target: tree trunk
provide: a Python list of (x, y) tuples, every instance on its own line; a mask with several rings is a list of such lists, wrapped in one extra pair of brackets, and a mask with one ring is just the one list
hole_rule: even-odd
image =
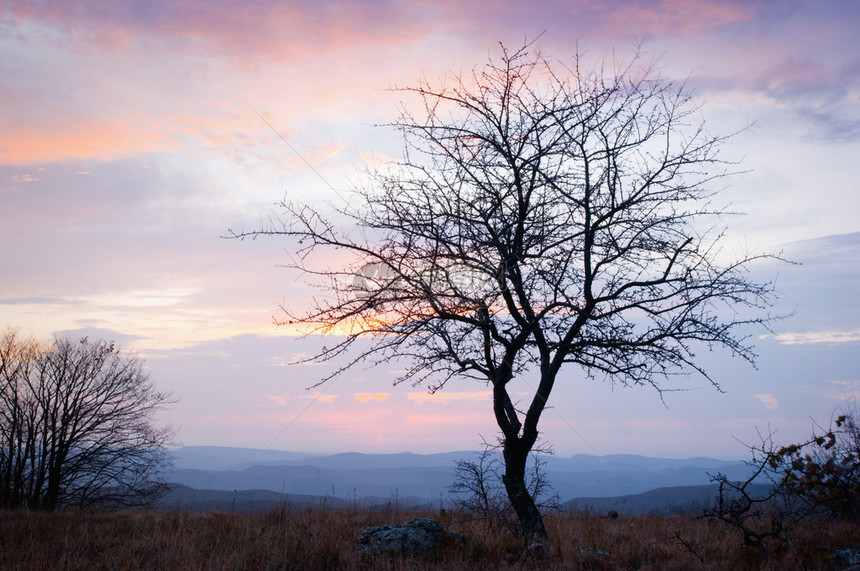
[(525, 475), (530, 446), (526, 445), (520, 438), (505, 438), (503, 451), (505, 462), (505, 472), (502, 479), (512, 506), (518, 518), (527, 541), (535, 541), (542, 542), (547, 535), (542, 516), (526, 486)]

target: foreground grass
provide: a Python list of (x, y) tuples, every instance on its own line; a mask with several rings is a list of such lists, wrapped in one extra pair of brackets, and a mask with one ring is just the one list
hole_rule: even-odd
[[(791, 532), (786, 543), (772, 546), (770, 559), (764, 561), (757, 552), (741, 547), (738, 534), (716, 522), (700, 520), (691, 515), (606, 517), (579, 512), (551, 514), (545, 518), (550, 536), (545, 554), (524, 556), (522, 542), (507, 530), (490, 528), (485, 523), (457, 513), (315, 509), (292, 510), (289, 506), (264, 514), (158, 512), (136, 511), (110, 512), (55, 512), (0, 511), (0, 569), (459, 569), (727, 569), (838, 569), (830, 560), (835, 550), (847, 547), (860, 547), (860, 526), (831, 521), (815, 521)], [(423, 516), (434, 517), (446, 527), (465, 533), (467, 542), (426, 561), (361, 556), (354, 550), (353, 541), (367, 526), (396, 523)]]

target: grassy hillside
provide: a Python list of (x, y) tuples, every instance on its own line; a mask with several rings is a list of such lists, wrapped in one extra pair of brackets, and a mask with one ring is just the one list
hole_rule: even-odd
[[(793, 532), (785, 545), (772, 547), (770, 561), (763, 561), (757, 553), (741, 548), (738, 534), (720, 525), (686, 515), (605, 517), (577, 511), (546, 516), (550, 537), (546, 558), (539, 560), (521, 560), (522, 542), (505, 530), (495, 529), (461, 514), (447, 512), (375, 511), (326, 508), (282, 508), (259, 514), (124, 511), (111, 513), (64, 511), (53, 513), (0, 511), (0, 569), (378, 569), (666, 569), (837, 569), (830, 561), (835, 550), (860, 543), (860, 526), (830, 521), (813, 522)], [(424, 515), (437, 518), (445, 527), (464, 532), (467, 544), (428, 561), (406, 561), (384, 557), (364, 558), (357, 554), (352, 543), (366, 526), (402, 522)]]

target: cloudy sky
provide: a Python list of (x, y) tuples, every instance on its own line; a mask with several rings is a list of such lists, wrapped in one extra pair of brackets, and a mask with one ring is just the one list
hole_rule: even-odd
[(860, 395), (860, 187), (860, 4), (850, 0), (717, 0), (413, 1), (376, 0), (104, 1), (0, 1), (0, 327), (8, 325), (47, 339), (61, 331), (115, 339), (144, 358), (157, 384), (179, 400), (162, 418), (177, 425), (180, 442), (308, 451), (427, 452), (474, 448), (495, 434), (487, 387), (473, 382), (454, 383), (433, 397), (419, 387), (390, 385), (396, 365), (350, 372), (329, 385), (307, 391), (324, 373), (320, 367), (287, 365), (325, 343), (272, 325), (281, 301), (300, 308), (313, 294), (299, 277), (277, 266), (287, 261), (291, 244), (270, 240), (242, 242), (222, 238), (230, 229), (255, 228), (284, 195), (315, 203), (339, 200), (372, 157), (396, 157), (400, 147), (396, 133), (378, 125), (394, 119), (399, 95), (390, 89), (481, 65), (501, 42), (515, 47), (536, 36), (544, 53), (563, 60), (578, 50), (591, 61), (627, 57), (638, 40), (663, 74), (686, 81), (703, 103), (710, 129), (727, 134), (752, 123), (724, 149), (749, 172), (732, 178), (722, 197), (747, 215), (728, 220), (727, 249), (783, 252), (799, 264), (756, 267), (762, 279), (775, 279), (782, 297), (776, 310), (789, 316), (756, 340), (760, 355), (757, 370), (718, 353), (701, 355), (725, 393), (694, 377), (676, 383), (689, 391), (666, 394), (664, 405), (653, 390), (616, 388), (567, 370), (543, 419), (544, 438), (560, 453), (639, 453), (674, 457), (702, 455), (742, 458), (758, 431), (777, 430), (779, 441), (800, 440), (844, 401)]

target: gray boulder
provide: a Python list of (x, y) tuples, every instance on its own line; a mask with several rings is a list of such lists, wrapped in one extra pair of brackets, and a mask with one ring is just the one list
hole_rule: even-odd
[(860, 569), (860, 550), (853, 548), (849, 548), (836, 551), (833, 558), (836, 563), (849, 566), (846, 570)]
[(456, 532), (446, 532), (438, 522), (430, 518), (418, 518), (407, 522), (403, 525), (391, 525), (369, 527), (363, 531), (356, 541), (356, 548), (359, 553), (380, 553), (418, 557), (430, 555), (446, 544), (464, 542), (464, 536)]

